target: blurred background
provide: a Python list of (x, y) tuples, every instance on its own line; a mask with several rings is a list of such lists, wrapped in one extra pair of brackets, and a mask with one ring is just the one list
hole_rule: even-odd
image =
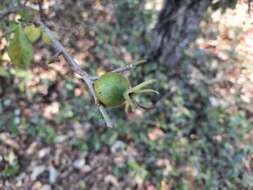
[[(8, 44), (4, 32), (0, 29), (0, 190), (29, 190), (130, 190), (134, 189), (145, 190), (224, 190), (253, 190), (253, 18), (246, 1), (238, 1), (234, 8), (219, 8), (215, 10), (209, 8), (201, 22), (197, 37), (184, 52), (184, 56), (177, 67), (170, 67), (157, 60), (126, 73), (133, 86), (147, 79), (159, 79), (158, 83), (153, 87), (160, 92), (159, 96), (140, 97), (139, 101), (148, 105), (152, 103), (156, 105), (155, 109), (148, 111), (138, 109), (127, 115), (122, 108), (108, 110), (115, 125), (115, 128), (106, 128), (102, 117), (93, 103), (83, 82), (76, 76), (62, 57), (51, 63), (47, 62), (55, 53), (51, 47), (39, 42), (34, 45), (35, 54), (32, 66), (27, 70), (17, 69), (11, 65), (6, 49)], [(146, 55), (150, 43), (149, 33), (155, 25), (163, 4), (161, 0), (44, 0), (43, 5), (46, 22), (57, 34), (66, 48), (88, 73), (99, 75), (116, 68), (130, 64)]]

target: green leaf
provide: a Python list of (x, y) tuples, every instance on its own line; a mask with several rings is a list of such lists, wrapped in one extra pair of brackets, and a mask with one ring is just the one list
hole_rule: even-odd
[(8, 32), (15, 32), (15, 31), (18, 27), (18, 23), (15, 21), (9, 21)]
[(24, 29), (24, 31), (27, 37), (30, 41), (30, 42), (34, 43), (40, 38), (41, 34), (41, 30), (40, 28), (33, 25), (28, 25), (30, 26), (26, 26)]
[(10, 40), (10, 43), (8, 49), (8, 54), (11, 60), (11, 62), (19, 67), (24, 68), (28, 68), (26, 67), (30, 66), (33, 56), (33, 51), (31, 42), (29, 41), (24, 32), (20, 23), (19, 24), (17, 28), (16, 28), (14, 32), (15, 32), (14, 38)]
[(10, 74), (7, 69), (2, 66), (0, 66), (0, 76), (3, 77), (9, 77), (10, 75)]
[(15, 176), (19, 171), (19, 166), (17, 165), (12, 165), (5, 167), (5, 168), (2, 172), (3, 175), (8, 177)]
[(12, 69), (11, 72), (11, 74), (16, 75), (14, 76), (19, 77), (23, 79), (24, 80), (28, 81), (32, 79), (32, 74), (27, 71), (28, 70), (22, 69)]

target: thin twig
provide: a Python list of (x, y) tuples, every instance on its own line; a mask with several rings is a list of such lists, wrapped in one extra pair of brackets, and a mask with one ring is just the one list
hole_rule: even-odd
[[(81, 69), (80, 65), (77, 62), (66, 50), (64, 47), (47, 26), (40, 19), (35, 22), (36, 23), (40, 25), (43, 31), (47, 34), (49, 38), (52, 42), (52, 44), (58, 53), (63, 55), (67, 62), (72, 68), (74, 72), (78, 74), (86, 84), (90, 93), (92, 96), (96, 105), (98, 106), (99, 110), (103, 117), (108, 127), (112, 127), (114, 125), (113, 124), (105, 108), (102, 104), (100, 104), (97, 98), (93, 85), (93, 81), (97, 79), (98, 77), (91, 76), (90, 77), (88, 73)], [(14, 13), (22, 9), (26, 9), (26, 6), (22, 6), (18, 5), (20, 6), (12, 6), (1, 11), (0, 12), (0, 19), (1, 19), (12, 13)], [(136, 67), (148, 62), (147, 60), (140, 60), (135, 63), (116, 69), (110, 72), (123, 72), (128, 71)]]
[[(128, 65), (126, 66), (121, 67), (111, 71), (109, 72), (114, 72), (121, 73), (131, 70), (148, 62), (147, 60), (140, 60), (136, 62)], [(89, 79), (93, 81), (97, 80), (99, 77), (95, 76), (91, 76)]]
[(140, 60), (132, 64), (130, 64), (126, 66), (116, 69), (110, 72), (121, 72), (119, 73), (123, 72), (128, 71), (132, 69), (145, 63), (147, 63), (147, 60)]
[(108, 114), (105, 109), (103, 105), (100, 104), (95, 93), (92, 80), (90, 80), (90, 75), (89, 77), (88, 73), (81, 69), (80, 65), (77, 62), (66, 50), (63, 46), (51, 31), (43, 22), (39, 20), (38, 23), (41, 27), (42, 29), (48, 36), (52, 42), (52, 44), (57, 51), (57, 52), (61, 52), (61, 53), (64, 57), (69, 65), (71, 66), (75, 73), (76, 73), (83, 79), (87, 86), (93, 98), (95, 103), (98, 107), (108, 127), (112, 127), (113, 125), (111, 120), (110, 119)]
[[(83, 79), (87, 86), (93, 98), (95, 103), (98, 107), (108, 127), (113, 127), (113, 124), (106, 110), (103, 105), (100, 104), (95, 93), (95, 91), (93, 85), (93, 81), (92, 81), (90, 76), (85, 71), (81, 69), (80, 65), (70, 56), (61, 43), (55, 37), (55, 36), (47, 26), (40, 20), (39, 20), (35, 23), (37, 23), (41, 26), (42, 30), (46, 33), (52, 42), (53, 45), (57, 52), (60, 52), (64, 57), (69, 65), (71, 66), (75, 73), (76, 73)], [(12, 6), (3, 10), (0, 11), (0, 19), (1, 19), (7, 16), (12, 13), (14, 13), (21, 10), (27, 8), (24, 6), (19, 6), (21, 5), (17, 6)]]

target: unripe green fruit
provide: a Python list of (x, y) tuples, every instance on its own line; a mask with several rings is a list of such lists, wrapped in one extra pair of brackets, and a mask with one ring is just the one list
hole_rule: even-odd
[(139, 84), (135, 87), (131, 87), (129, 82), (122, 74), (110, 72), (103, 75), (97, 80), (96, 80), (94, 84), (95, 90), (96, 95), (99, 101), (106, 107), (114, 107), (119, 106), (123, 104), (125, 105), (125, 112), (128, 113), (129, 109), (134, 110), (137, 106), (144, 109), (151, 109), (149, 108), (145, 108), (145, 107), (138, 104), (134, 98), (136, 96), (143, 93), (154, 93), (158, 94), (158, 92), (152, 89), (146, 89), (145, 87), (157, 81), (155, 80), (148, 80)]
[(95, 92), (99, 100), (104, 106), (109, 107), (114, 107), (122, 105), (125, 101), (124, 94), (127, 90), (129, 90), (130, 85), (129, 82), (122, 74), (116, 73), (110, 72), (112, 73), (107, 73), (103, 75), (97, 80), (96, 80), (94, 85), (95, 89)]

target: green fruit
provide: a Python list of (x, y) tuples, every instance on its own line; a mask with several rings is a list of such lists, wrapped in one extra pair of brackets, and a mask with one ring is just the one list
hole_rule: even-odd
[(107, 73), (103, 75), (97, 80), (96, 80), (94, 85), (96, 94), (99, 100), (104, 106), (109, 107), (114, 107), (122, 105), (125, 102), (124, 93), (128, 91), (129, 87), (130, 87), (129, 82), (122, 74), (116, 73), (114, 73), (110, 72), (112, 73)]
[(134, 110), (137, 106), (141, 108), (146, 109), (146, 107), (142, 106), (139, 105), (134, 98), (136, 96), (145, 93), (154, 93), (158, 94), (158, 92), (152, 89), (150, 89), (144, 88), (147, 86), (157, 81), (155, 80), (148, 80), (141, 83), (134, 87), (131, 87), (129, 82), (122, 74), (110, 72), (103, 75), (95, 81), (94, 86), (95, 88), (95, 92), (98, 99), (105, 107), (115, 107), (119, 106), (123, 104), (125, 105), (125, 111), (128, 113), (129, 109)]

